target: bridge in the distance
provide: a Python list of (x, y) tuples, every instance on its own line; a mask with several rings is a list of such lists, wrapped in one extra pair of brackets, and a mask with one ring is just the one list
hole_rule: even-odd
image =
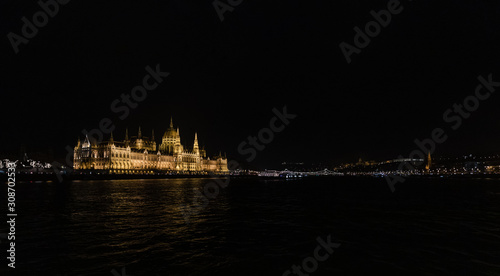
[(260, 177), (271, 177), (292, 178), (302, 177), (313, 176), (342, 176), (345, 174), (326, 169), (318, 171), (291, 171), (286, 169), (281, 171), (277, 170), (267, 170), (259, 172), (258, 175)]

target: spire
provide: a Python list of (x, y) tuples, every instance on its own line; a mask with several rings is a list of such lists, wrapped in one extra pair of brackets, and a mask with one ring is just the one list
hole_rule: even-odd
[(128, 135), (128, 128), (126, 128), (125, 139), (127, 142), (129, 140)]
[(110, 142), (113, 142), (113, 133), (111, 130), (110, 138)]
[(82, 146), (86, 148), (90, 147), (90, 142), (88, 136), (88, 135), (87, 133), (84, 141), (84, 142)]
[(429, 171), (431, 167), (432, 162), (431, 159), (431, 154), (429, 150), (427, 160), (426, 170)]
[(195, 136), (193, 149), (194, 153), (198, 154), (199, 152), (198, 141), (197, 137), (197, 133), (195, 131)]
[(153, 142), (155, 140), (154, 133), (154, 129), (152, 129), (152, 138), (151, 138)]
[(77, 146), (78, 148), (81, 144), (80, 137), (78, 137), (77, 142)]
[(138, 135), (138, 139), (141, 139), (142, 138), (141, 129), (139, 125)]
[(177, 135), (180, 135), (179, 128), (177, 128)]
[(173, 128), (173, 120), (171, 115), (170, 128)]

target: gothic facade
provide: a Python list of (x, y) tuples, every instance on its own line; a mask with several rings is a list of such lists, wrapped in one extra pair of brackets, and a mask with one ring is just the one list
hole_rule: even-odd
[(152, 173), (156, 172), (195, 173), (212, 172), (210, 173), (223, 174), (228, 173), (227, 162), (227, 158), (220, 154), (212, 158), (207, 158), (205, 150), (199, 148), (196, 132), (192, 149), (188, 150), (182, 145), (179, 132), (179, 128), (175, 129), (171, 118), (170, 126), (163, 136), (160, 145), (157, 146), (154, 135), (154, 130), (151, 138), (143, 136), (139, 127), (138, 135), (129, 138), (127, 129), (124, 141), (115, 141), (112, 133), (109, 141), (98, 143), (91, 143), (87, 135), (83, 143), (78, 139), (77, 145), (74, 149), (74, 157), (73, 168), (76, 170), (102, 170), (111, 173), (125, 174), (126, 173)]

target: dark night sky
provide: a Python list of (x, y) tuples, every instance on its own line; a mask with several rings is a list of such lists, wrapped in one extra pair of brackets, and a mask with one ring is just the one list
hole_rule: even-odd
[[(444, 111), (474, 92), (478, 76), (491, 74), (500, 81), (499, 52), (500, 3), (496, 1), (400, 1), (404, 8), (359, 55), (354, 55), (352, 64), (347, 64), (338, 45), (343, 41), (353, 44), (354, 26), (363, 27), (371, 19), (370, 10), (386, 9), (388, 1), (267, 1), (244, 1), (220, 21), (210, 1), (122, 1), (118, 4), (99, 1), (73, 1), (61, 7), (58, 14), (15, 54), (7, 38), (9, 32), (21, 34), (22, 16), (30, 17), (41, 8), (33, 1), (4, 1), (0, 6), (2, 79), (0, 83), (2, 124), (0, 132), (0, 152), (17, 152), (22, 144), (30, 151), (45, 151), (52, 147), (57, 156), (63, 156), (66, 144), (74, 145), (82, 129), (95, 129), (102, 118), (111, 118), (116, 124), (115, 139), (122, 139), (127, 125), (132, 136), (140, 125), (145, 136), (155, 129), (157, 142), (168, 126), (171, 115), (180, 130), (183, 144), (191, 146), (195, 130), (211, 155), (224, 150), (231, 159), (243, 160), (237, 149), (238, 144), (268, 125), (274, 107), (280, 109), (285, 105), (297, 118), (258, 155), (253, 165), (270, 168), (283, 161), (330, 162), (355, 160), (359, 157), (379, 160), (408, 154), (415, 147), (412, 140), (427, 138), (434, 127), (446, 127), (450, 139), (438, 147), (437, 154), (500, 152), (500, 95), (493, 95), (455, 132), (442, 119)], [(146, 66), (157, 65), (172, 74), (122, 121), (110, 108), (110, 103), (142, 82)]]

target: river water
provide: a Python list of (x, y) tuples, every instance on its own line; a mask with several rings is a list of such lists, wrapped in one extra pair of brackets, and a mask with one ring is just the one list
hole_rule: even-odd
[[(384, 179), (335, 177), (291, 180), (230, 179), (229, 185), (196, 212), (191, 214), (187, 223), (181, 205), (193, 205), (194, 191), (205, 187), (211, 179), (115, 180), (74, 181), (67, 183), (17, 183), (16, 270), (6, 269), (6, 260), (0, 272), (6, 270), (9, 275), (282, 275), (294, 265), (302, 265), (305, 258), (313, 256), (319, 238), (326, 240), (329, 235), (332, 241), (340, 244), (326, 261), (317, 261), (317, 267), (309, 275), (438, 275), (500, 275), (500, 179), (410, 179), (396, 186), (396, 193), (391, 193)], [(7, 247), (2, 242), (2, 253)]]

